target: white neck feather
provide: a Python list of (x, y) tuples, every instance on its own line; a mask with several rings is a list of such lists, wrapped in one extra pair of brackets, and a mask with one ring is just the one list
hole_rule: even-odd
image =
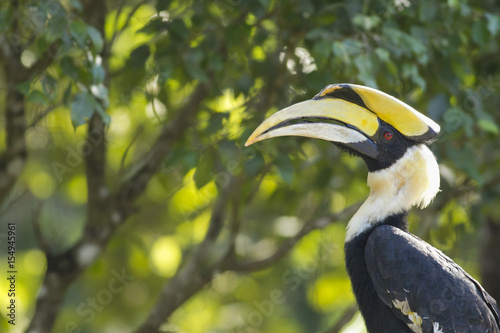
[(421, 144), (412, 147), (395, 163), (387, 169), (369, 173), (367, 181), (370, 191), (370, 195), (349, 222), (347, 228), (345, 241), (347, 242), (365, 230), (389, 216), (409, 210), (412, 206), (426, 207), (433, 199), (439, 190), (440, 181), (439, 168), (435, 157), (426, 145)]

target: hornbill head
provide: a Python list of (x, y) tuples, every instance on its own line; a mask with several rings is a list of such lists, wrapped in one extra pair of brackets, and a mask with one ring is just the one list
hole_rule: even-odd
[(263, 122), (253, 133), (246, 142), (246, 146), (265, 139), (282, 136), (302, 136), (330, 141), (353, 154), (363, 158), (369, 169), (368, 181), (371, 191), (367, 202), (372, 201), (371, 209), (376, 206), (375, 202), (382, 206), (380, 213), (373, 212), (369, 215), (368, 211), (361, 217), (362, 211), (358, 211), (358, 218), (376, 219), (388, 214), (405, 211), (415, 205), (425, 206), (429, 204), (439, 190), (439, 169), (435, 158), (427, 146), (439, 133), (440, 127), (432, 120), (401, 101), (387, 94), (372, 88), (350, 84), (334, 84), (326, 87), (312, 99), (295, 104), (275, 113)]
[(375, 89), (363, 86), (350, 84), (334, 84), (326, 87), (312, 99), (295, 104), (277, 112), (267, 119), (254, 131), (245, 144), (245, 146), (270, 138), (282, 136), (301, 136), (325, 140), (334, 143), (363, 158), (366, 162), (370, 171), (386, 168), (403, 156), (407, 149), (416, 144), (429, 142), (436, 137), (440, 129), (439, 125), (432, 120), (401, 101), (385, 93)]

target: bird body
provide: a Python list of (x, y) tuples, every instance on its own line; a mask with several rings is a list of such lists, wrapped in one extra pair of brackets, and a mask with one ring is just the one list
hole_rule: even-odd
[(312, 99), (295, 104), (276, 113), (264, 121), (249, 138), (246, 145), (276, 136), (302, 136), (330, 141), (352, 154), (363, 158), (368, 168), (368, 183), (370, 195), (348, 223), (345, 242), (346, 267), (359, 308), (370, 333), (395, 333), (404, 332), (427, 333), (476, 332), (500, 333), (499, 311), (495, 301), (471, 276), (444, 254), (408, 231), (407, 213), (413, 206), (426, 207), (439, 191), (439, 169), (436, 159), (427, 146), (439, 132), (440, 128), (434, 121), (393, 97), (372, 88), (349, 84), (329, 85)]
[(405, 212), (385, 218), (376, 226), (361, 233), (345, 244), (346, 266), (352, 283), (352, 287), (369, 332), (431, 332), (435, 333), (472, 332), (498, 332), (498, 310), (494, 301), (470, 275), (440, 251), (408, 232)]

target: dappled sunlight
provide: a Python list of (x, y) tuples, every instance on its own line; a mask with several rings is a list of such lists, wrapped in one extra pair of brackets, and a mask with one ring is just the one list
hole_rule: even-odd
[(208, 205), (217, 194), (217, 190), (214, 181), (211, 181), (201, 189), (197, 189), (193, 180), (193, 176), (195, 171), (194, 169), (188, 172), (184, 178), (184, 186), (180, 190), (175, 193), (170, 202), (172, 209), (183, 218), (186, 219), (188, 214), (195, 210)]
[(47, 173), (42, 171), (35, 173), (30, 177), (29, 182), (29, 187), (32, 193), (37, 197), (41, 199), (46, 199), (50, 197), (53, 193), (55, 189), (55, 183), (52, 177)]
[(183, 246), (188, 246), (193, 243), (198, 243), (202, 241), (206, 234), (211, 216), (209, 210), (205, 210), (200, 214), (192, 220), (188, 220), (180, 223), (176, 229), (176, 233), (178, 236), (181, 243), (182, 241)]
[[(136, 246), (134, 246), (129, 249), (129, 254), (127, 262), (128, 267), (134, 275), (142, 278), (146, 278), (150, 275), (151, 271), (148, 255), (150, 256), (151, 252), (148, 254), (145, 250), (140, 248)], [(160, 263), (161, 265), (162, 258), (159, 258)]]
[(116, 139), (120, 139), (124, 137), (129, 133), (132, 121), (131, 120), (130, 114), (128, 109), (122, 106), (116, 106), (113, 110), (112, 116), (114, 121), (110, 124), (109, 131), (110, 135), (115, 137)]
[(346, 304), (354, 303), (354, 296), (352, 295), (350, 281), (347, 275), (333, 274), (325, 274), (320, 277), (312, 284), (308, 287), (308, 299), (312, 307), (324, 313), (329, 313), (339, 308), (345, 307)]
[(170, 277), (174, 275), (181, 261), (182, 257), (181, 250), (177, 241), (174, 237), (170, 236), (162, 236), (154, 241), (150, 251), (149, 258), (149, 264), (152, 271), (156, 274), (163, 277)]
[(173, 316), (171, 322), (165, 325), (165, 328), (169, 328), (176, 331), (185, 332), (202, 333), (206, 332), (206, 328), (215, 324), (216, 324), (217, 314), (219, 310), (219, 306), (212, 302), (212, 298), (209, 292), (203, 292), (200, 296), (188, 301), (182, 309)]
[(36, 276), (40, 276), (45, 272), (46, 266), (46, 259), (45, 255), (41, 250), (37, 249), (33, 249), (28, 251), (24, 254), (23, 262), (22, 263), (23, 267), (25, 267), (27, 272), (32, 275)]
[(82, 175), (78, 175), (71, 178), (71, 180), (66, 184), (66, 188), (67, 198), (71, 201), (76, 204), (83, 204), (87, 202), (87, 196), (86, 177)]
[(368, 333), (364, 324), (364, 321), (360, 313), (358, 312), (356, 316), (351, 320), (341, 332), (342, 333)]
[[(123, 32), (115, 41), (113, 45), (112, 56), (110, 60), (110, 65), (111, 69), (117, 69), (124, 65), (127, 58), (131, 51), (137, 47), (137, 46), (150, 40), (150, 37), (138, 31), (152, 18), (156, 11), (152, 7), (145, 5), (140, 8), (136, 12)], [(116, 11), (111, 12), (108, 21), (107, 19), (105, 29), (107, 38), (108, 40), (116, 28), (121, 30), (127, 19), (129, 14), (133, 7), (125, 7), (116, 20)]]

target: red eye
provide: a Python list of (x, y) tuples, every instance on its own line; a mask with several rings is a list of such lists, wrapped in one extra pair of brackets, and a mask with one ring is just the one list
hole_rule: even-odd
[(392, 140), (393, 136), (394, 135), (390, 132), (386, 132), (385, 134), (384, 132), (384, 138), (388, 141)]

